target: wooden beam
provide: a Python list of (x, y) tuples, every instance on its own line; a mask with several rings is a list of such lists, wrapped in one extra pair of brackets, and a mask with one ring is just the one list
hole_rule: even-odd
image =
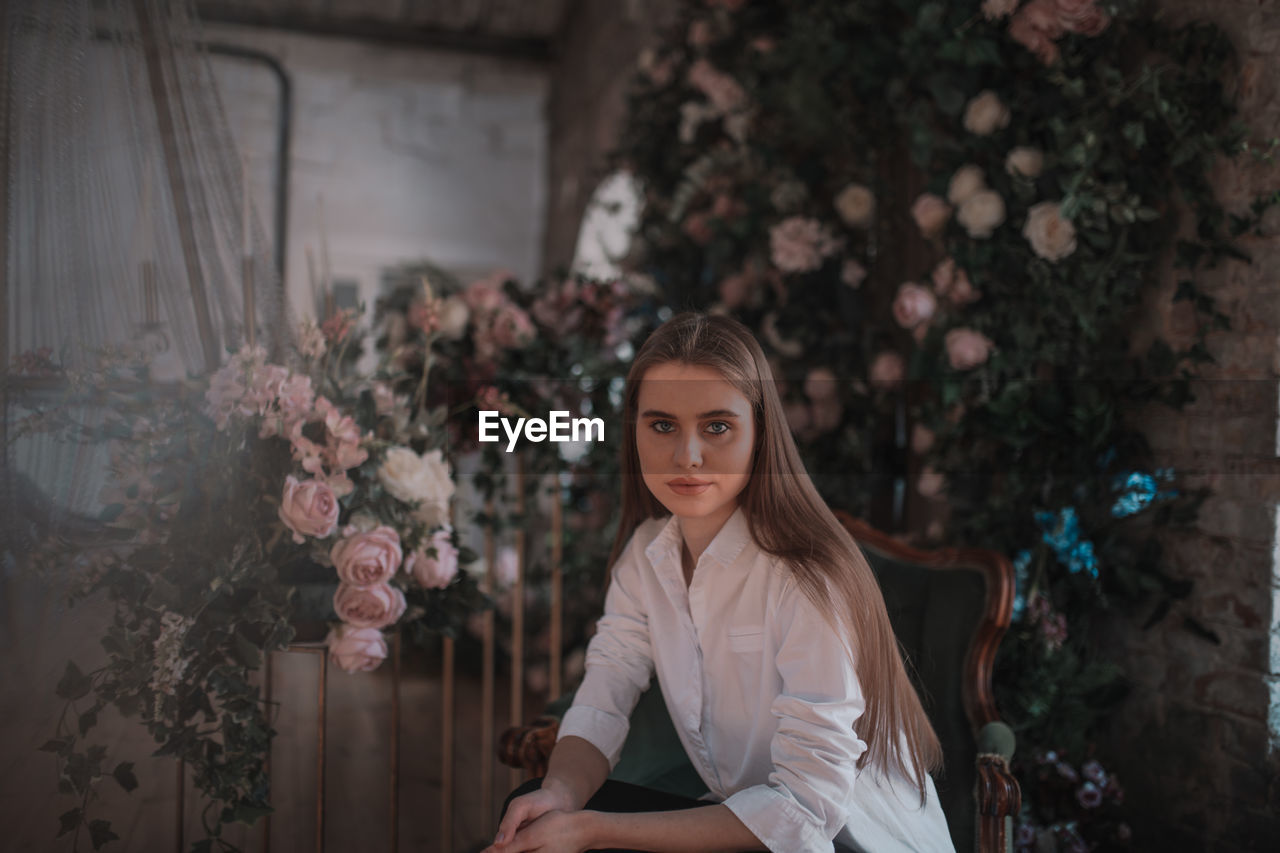
[(344, 38), (385, 43), (401, 46), (486, 55), (500, 58), (550, 64), (553, 58), (551, 37), (498, 35), (475, 29), (463, 31), (368, 17), (338, 17), (293, 10), (283, 11), (254, 9), (243, 6), (229, 7), (219, 3), (196, 3), (197, 15), (202, 22), (249, 26), (283, 30), (315, 36)]

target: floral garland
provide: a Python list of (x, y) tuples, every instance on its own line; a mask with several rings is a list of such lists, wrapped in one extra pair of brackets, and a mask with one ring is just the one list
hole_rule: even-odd
[[(1228, 258), (1246, 258), (1233, 241), (1256, 227), (1274, 195), (1228, 217), (1206, 178), (1217, 158), (1247, 150), (1223, 81), (1232, 71), (1232, 48), (1216, 28), (1199, 24), (1170, 29), (1137, 0), (989, 0), (947, 4), (925, 0), (835, 0), (772, 4), (688, 1), (668, 37), (640, 58), (618, 159), (640, 179), (645, 195), (637, 255), (671, 301), (732, 314), (757, 329), (768, 350), (790, 425), (828, 502), (860, 513), (905, 474), (928, 519), (917, 534), (927, 542), (973, 542), (1009, 552), (1018, 568), (1017, 612), (996, 664), (997, 702), (1020, 739), (1016, 767), (1025, 794), (1019, 846), (1126, 845), (1131, 831), (1075, 779), (1078, 796), (1062, 797), (1039, 767), (1092, 760), (1093, 737), (1124, 689), (1122, 671), (1089, 643), (1087, 626), (1102, 609), (1149, 607), (1157, 620), (1190, 592), (1190, 585), (1166, 573), (1156, 535), (1160, 526), (1190, 523), (1205, 492), (1173, 487), (1173, 472), (1154, 468), (1144, 440), (1123, 419), (1128, 407), (1145, 402), (1184, 405), (1196, 366), (1209, 360), (1205, 337), (1228, 322), (1194, 283), (1197, 272)], [(1130, 320), (1169, 253), (1181, 280), (1173, 301), (1192, 331), (1137, 347)], [(1212, 635), (1184, 614), (1194, 633)]]

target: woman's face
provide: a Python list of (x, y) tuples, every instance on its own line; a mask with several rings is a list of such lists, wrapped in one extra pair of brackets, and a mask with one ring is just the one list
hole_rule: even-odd
[(650, 368), (640, 381), (636, 443), (642, 475), (647, 488), (672, 514), (684, 518), (723, 522), (734, 512), (739, 496), (751, 475), (755, 432), (751, 402), (712, 368), (669, 361)]

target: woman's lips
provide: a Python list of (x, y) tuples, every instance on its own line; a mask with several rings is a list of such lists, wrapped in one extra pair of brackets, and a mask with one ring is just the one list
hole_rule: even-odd
[(680, 495), (691, 496), (701, 494), (711, 487), (711, 482), (684, 482), (672, 481), (667, 483), (668, 486), (671, 490)]

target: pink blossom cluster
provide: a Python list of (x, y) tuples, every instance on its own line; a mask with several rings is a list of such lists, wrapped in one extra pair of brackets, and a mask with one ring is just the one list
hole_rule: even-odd
[(1048, 599), (1036, 593), (1027, 604), (1027, 614), (1030, 623), (1039, 627), (1043, 639), (1050, 650), (1056, 650), (1060, 648), (1068, 637), (1068, 629), (1065, 614), (1055, 611)]
[(1037, 56), (1044, 64), (1049, 65), (1059, 61), (1060, 52), (1057, 42), (1062, 36), (1069, 33), (1092, 37), (1099, 35), (1110, 24), (1110, 18), (1106, 11), (1099, 7), (1097, 0), (1031, 0), (1019, 8), (1017, 0), (984, 0), (983, 14), (991, 21), (1011, 15), (1008, 31), (1011, 37)]
[(830, 230), (816, 219), (797, 216), (791, 216), (770, 229), (770, 246), (772, 263), (781, 271), (787, 273), (804, 273), (819, 269), (826, 258), (838, 252), (843, 244)]
[(494, 362), (501, 350), (521, 349), (535, 338), (535, 330), (532, 321), (524, 311), (508, 299), (502, 289), (502, 283), (510, 277), (505, 271), (500, 271), (488, 277), (471, 283), (463, 293), (463, 298), (471, 312), (474, 329), (473, 340), (477, 359), (482, 362)]

